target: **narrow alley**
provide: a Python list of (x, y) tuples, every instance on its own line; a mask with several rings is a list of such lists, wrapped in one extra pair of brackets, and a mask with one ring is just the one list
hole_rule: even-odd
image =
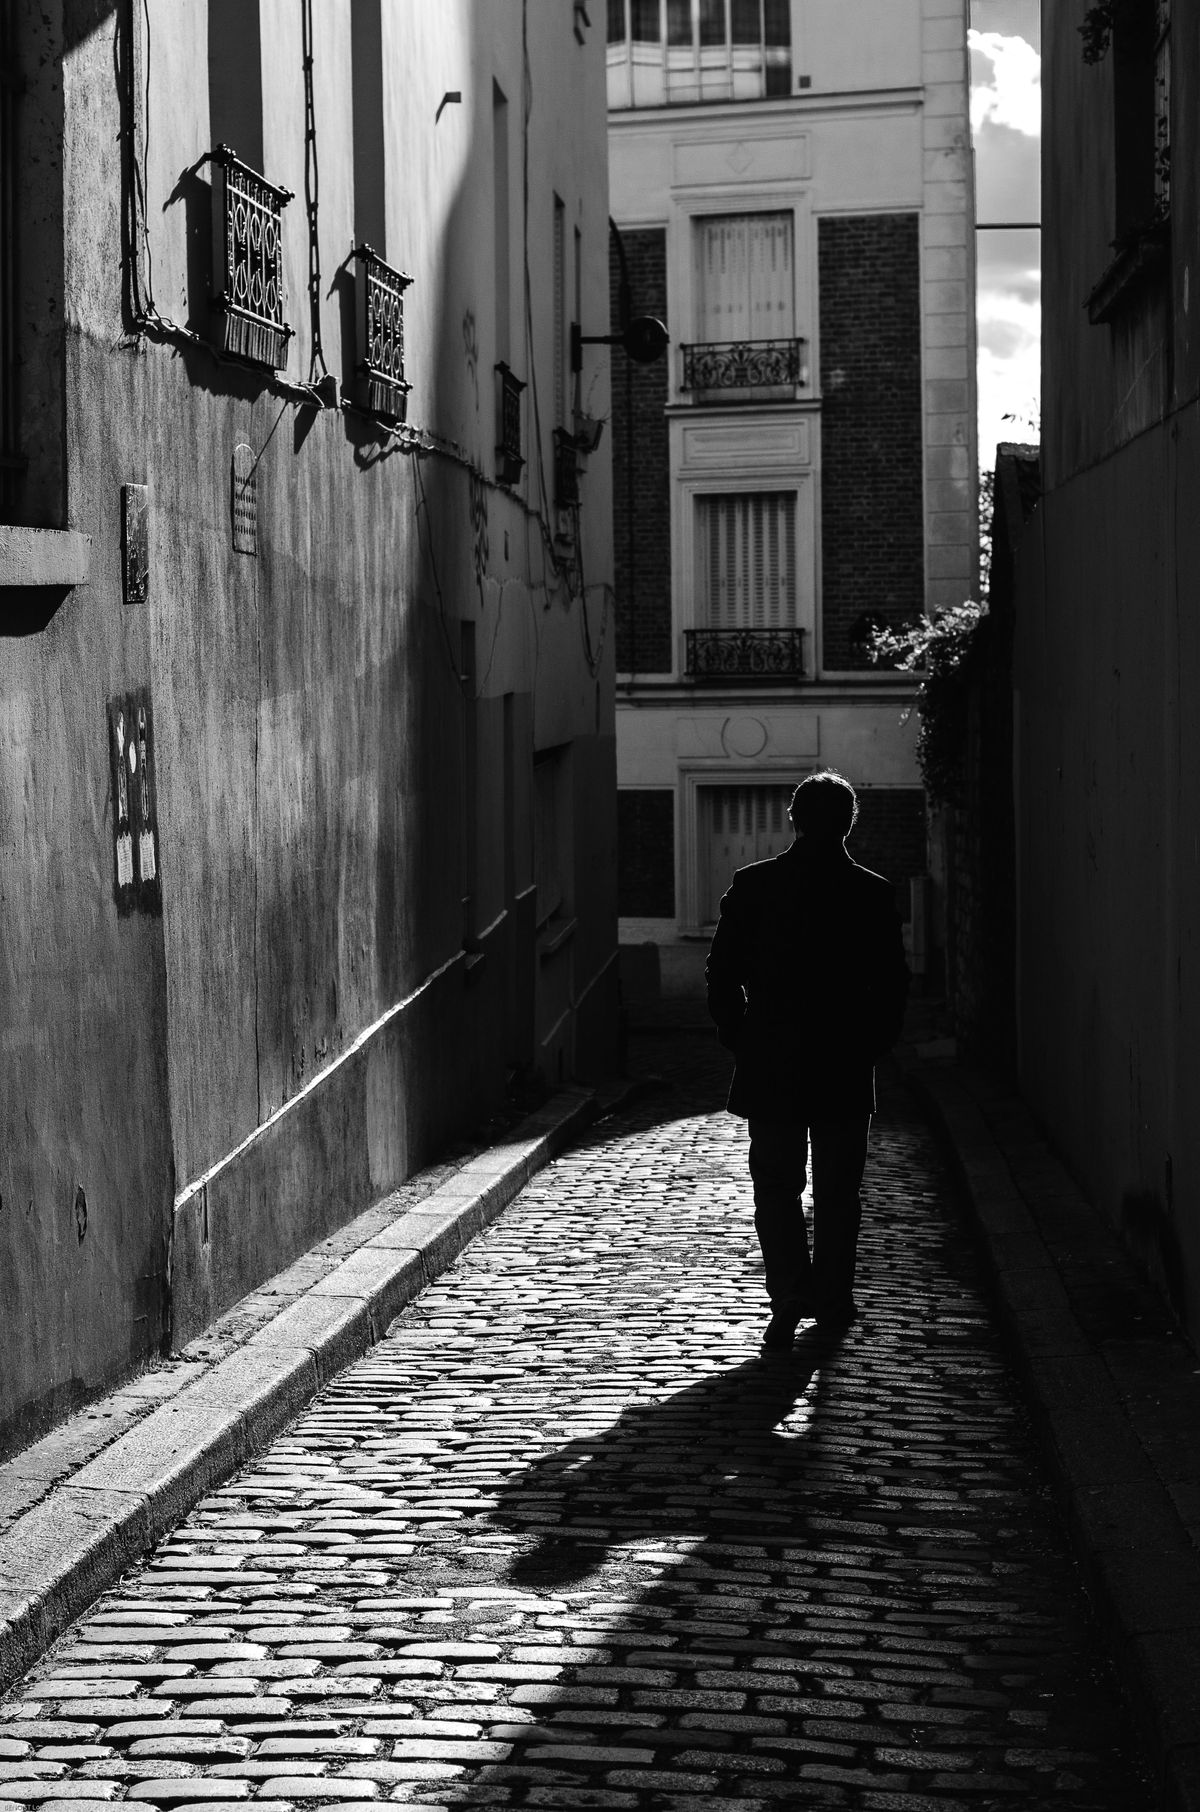
[(208, 1498), (58, 1644), (2, 1705), (0, 1808), (127, 1799), (165, 1808), (255, 1799), (324, 1807), (374, 1803), (745, 1811), (792, 1804), (917, 1812), (1007, 1806), (1133, 1811), (1151, 1803), (1122, 1741), (1122, 1717), (982, 1294), (978, 1263), (939, 1150), (898, 1080), (886, 1081), (873, 1141), (861, 1255), (860, 1320), (838, 1346), (801, 1334), (791, 1361), (759, 1358), (763, 1310), (744, 1168), (744, 1126), (720, 1111), (726, 1062), (709, 1037), (684, 1031), (634, 1039), (633, 1063), (653, 1081), (539, 1176), (365, 1358), (341, 1375), (258, 1461)]

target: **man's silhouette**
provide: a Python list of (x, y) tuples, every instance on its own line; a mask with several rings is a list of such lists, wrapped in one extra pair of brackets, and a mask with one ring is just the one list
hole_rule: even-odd
[[(845, 1325), (855, 1314), (853, 1287), (861, 1210), (859, 1195), (874, 1104), (874, 1063), (895, 1043), (901, 1028), (909, 977), (891, 883), (854, 863), (843, 846), (858, 814), (854, 789), (841, 775), (823, 770), (797, 787), (789, 810), (796, 837), (784, 854), (739, 870), (723, 899), (707, 965), (708, 1005), (722, 1041), (737, 1057), (727, 1108), (749, 1121), (749, 1163), (772, 1317), (762, 1343), (767, 1350), (790, 1350), (798, 1321), (813, 1314), (821, 1326)], [(815, 1228), (811, 1258), (801, 1203), (811, 1149)]]

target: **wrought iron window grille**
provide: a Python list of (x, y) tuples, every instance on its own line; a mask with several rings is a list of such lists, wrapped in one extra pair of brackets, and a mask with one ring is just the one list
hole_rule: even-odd
[(693, 393), (715, 393), (768, 390), (793, 392), (808, 385), (807, 341), (800, 338), (681, 344), (682, 366), (681, 391)]
[(209, 155), (214, 171), (213, 200), (213, 265), (215, 292), (212, 298), (217, 345), (222, 352), (275, 371), (286, 366), (288, 342), (294, 331), (285, 319), (282, 244), (282, 213), (293, 194), (268, 182), (263, 176), (242, 162), (228, 145), (220, 145)]
[(580, 468), (579, 447), (574, 435), (565, 429), (555, 429), (554, 434), (554, 472), (556, 505), (560, 509), (572, 508), (580, 503)]
[(411, 386), (404, 377), (404, 340), (403, 297), (413, 279), (396, 269), (365, 244), (355, 249), (353, 255), (359, 262), (357, 286), (357, 345), (359, 357), (355, 370), (355, 400), (371, 414), (391, 421), (404, 422)]
[(793, 682), (807, 677), (805, 663), (805, 629), (794, 627), (719, 629), (706, 628), (685, 630), (686, 676), (696, 682), (753, 681), (768, 683)]
[(497, 473), (500, 482), (514, 486), (519, 480), (525, 463), (522, 451), (522, 413), (521, 396), (527, 385), (517, 378), (505, 362), (501, 361), (495, 367), (497, 379), (497, 412), (498, 440), (496, 449)]

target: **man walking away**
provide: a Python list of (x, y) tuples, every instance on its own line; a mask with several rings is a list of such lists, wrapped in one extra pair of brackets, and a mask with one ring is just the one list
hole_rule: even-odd
[[(782, 855), (740, 869), (724, 897), (706, 968), (708, 1006), (721, 1042), (736, 1055), (727, 1109), (749, 1121), (749, 1166), (772, 1315), (763, 1340), (764, 1351), (790, 1351), (799, 1320), (814, 1316), (822, 1329), (841, 1329), (855, 1317), (853, 1286), (861, 1207), (859, 1194), (875, 1102), (874, 1065), (900, 1034), (909, 980), (892, 884), (852, 861), (844, 846), (858, 813), (855, 790), (841, 774), (822, 770), (798, 785), (789, 808), (796, 839)], [(811, 1257), (801, 1202), (810, 1151), (815, 1204)]]

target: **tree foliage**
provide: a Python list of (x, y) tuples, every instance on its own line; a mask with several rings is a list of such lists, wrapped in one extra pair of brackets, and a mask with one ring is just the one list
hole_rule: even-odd
[(902, 630), (884, 629), (874, 632), (869, 646), (874, 663), (920, 676), (915, 704), (919, 722), (917, 758), (927, 795), (933, 804), (954, 805), (963, 804), (970, 684), (983, 658), (989, 609), (986, 602), (971, 599)]

